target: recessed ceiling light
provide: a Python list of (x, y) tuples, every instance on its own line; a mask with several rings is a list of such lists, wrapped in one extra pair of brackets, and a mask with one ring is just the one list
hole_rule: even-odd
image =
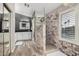
[(24, 6), (29, 7), (29, 4), (25, 3), (24, 2)]

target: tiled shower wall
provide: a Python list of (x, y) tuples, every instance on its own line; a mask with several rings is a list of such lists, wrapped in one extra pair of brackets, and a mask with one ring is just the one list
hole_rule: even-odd
[(46, 38), (45, 33), (45, 23), (41, 24), (37, 29), (36, 27), (35, 36), (35, 40), (36, 38), (35, 43), (36, 41), (37, 50), (41, 55), (45, 55), (45, 36)]
[(51, 43), (52, 44), (53, 44), (57, 47), (63, 52), (67, 55), (71, 56), (74, 55), (72, 56), (79, 55), (79, 46), (76, 45), (68, 42), (62, 41), (59, 40), (59, 32), (58, 34), (59, 29), (58, 31), (59, 25), (59, 13), (66, 10), (76, 6), (78, 4), (73, 3), (75, 4), (69, 3), (71, 4), (64, 5), (62, 4), (57, 8), (53, 11), (47, 14), (46, 27), (46, 41), (50, 43), (48, 43), (47, 44)]

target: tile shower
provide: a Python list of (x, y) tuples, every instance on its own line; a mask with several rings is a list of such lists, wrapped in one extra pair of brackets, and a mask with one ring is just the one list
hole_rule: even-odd
[[(79, 45), (76, 45), (76, 44), (61, 40), (58, 39), (60, 39), (59, 36), (60, 35), (59, 32), (59, 26), (57, 25), (61, 24), (59, 22), (59, 13), (63, 11), (67, 10), (73, 7), (77, 6), (77, 4), (73, 3), (71, 5), (71, 3), (67, 5), (62, 4), (54, 10), (45, 15), (43, 16), (45, 17), (36, 17), (35, 15), (35, 11), (33, 17), (31, 18), (30, 16), (29, 18), (24, 16), (24, 15), (19, 14), (21, 15), (19, 20), (22, 21), (21, 20), (22, 16), (24, 18), (28, 18), (29, 20), (32, 19), (31, 23), (32, 27), (32, 28), (29, 29), (31, 30), (19, 30), (21, 33), (19, 34), (20, 33), (16, 34), (15, 32), (17, 32), (19, 31), (15, 29), (20, 26), (15, 25), (14, 34), (15, 36), (14, 35), (15, 39), (15, 46), (14, 46), (15, 48), (13, 52), (10, 51), (12, 56), (44, 56), (48, 55), (48, 51), (49, 53), (53, 53), (53, 51), (59, 51), (55, 53), (60, 53), (62, 56), (62, 53), (59, 52), (63, 52), (63, 55), (65, 54), (69, 56), (75, 56), (79, 55)], [(3, 52), (4, 51), (2, 50), (7, 51), (8, 48), (9, 51), (8, 47), (10, 47), (9, 43), (11, 44), (12, 42), (5, 43), (5, 42), (4, 40), (2, 44), (0, 40), (0, 50), (1, 48), (0, 52), (2, 52), (2, 53), (1, 55), (5, 54)], [(29, 31), (33, 32), (31, 33), (33, 35), (29, 36), (28, 37), (27, 40), (26, 39), (25, 41), (27, 35), (23, 33), (27, 33), (25, 32), (21, 32), (22, 31)], [(25, 26), (26, 22), (27, 22), (29, 21), (25, 21), (25, 22), (24, 21), (22, 27), (23, 25), (23, 28), (27, 29), (25, 28), (29, 28)], [(5, 35), (5, 39), (7, 35), (7, 37), (10, 35), (8, 35), (4, 33), (2, 34)], [(17, 18), (16, 15), (15, 11), (14, 13), (15, 18), (14, 20)], [(15, 22), (17, 25), (17, 22), (19, 22), (17, 19)], [(28, 40), (28, 39), (30, 36), (32, 40)], [(0, 12), (1, 10), (1, 5), (0, 7)], [(16, 43), (19, 42), (20, 42), (20, 44)], [(7, 17), (5, 14), (5, 18)], [(5, 45), (7, 48), (6, 50)], [(21, 25), (22, 22), (20, 22)], [(1, 35), (0, 38), (2, 37)], [(2, 48), (4, 47), (5, 49)], [(2, 23), (1, 21), (0, 23)], [(8, 37), (7, 39), (9, 39)], [(22, 40), (23, 38), (24, 40)], [(28, 34), (29, 35), (31, 34)]]
[[(75, 56), (79, 55), (79, 46), (75, 44), (61, 40), (58, 39), (60, 39), (59, 36), (59, 25), (58, 27), (59, 21), (59, 13), (66, 10), (71, 8), (77, 6), (77, 4), (69, 4), (66, 6), (65, 7), (63, 3), (62, 5), (57, 8), (53, 11), (48, 14), (47, 17), (48, 15), (47, 24), (47, 28), (48, 26), (47, 31), (47, 33), (48, 37), (47, 35), (48, 41), (50, 37), (52, 40), (50, 42), (53, 40), (56, 42), (53, 42), (54, 45), (59, 48), (59, 50), (66, 54), (66, 55), (71, 56)], [(59, 41), (59, 45), (58, 43)], [(50, 26), (49, 27), (49, 25), (50, 25)], [(51, 29), (52, 29), (52, 30), (51, 31)], [(51, 34), (50, 35), (50, 33), (51, 33)], [(53, 38), (52, 39), (52, 37), (53, 37)], [(56, 38), (57, 38), (57, 39), (56, 40)]]

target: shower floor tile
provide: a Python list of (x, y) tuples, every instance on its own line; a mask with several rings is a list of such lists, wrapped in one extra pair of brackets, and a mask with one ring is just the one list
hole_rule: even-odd
[(47, 56), (68, 56), (66, 55), (60, 51), (57, 51), (47, 54)]
[(54, 45), (48, 44), (46, 46), (46, 54), (57, 51), (58, 50)]

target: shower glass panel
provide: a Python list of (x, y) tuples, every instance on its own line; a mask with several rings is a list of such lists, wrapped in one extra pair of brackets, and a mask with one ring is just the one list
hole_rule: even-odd
[(10, 42), (11, 44), (10, 39), (10, 12), (6, 5), (4, 5), (3, 10), (4, 10), (3, 13), (4, 17), (2, 23), (2, 28), (4, 35), (3, 33), (4, 40), (3, 38), (4, 42), (4, 55), (9, 55), (10, 51)]
[(7, 6), (7, 5), (3, 3), (4, 4), (0, 3), (0, 56), (2, 56), (6, 55), (6, 56), (10, 54), (11, 48), (10, 49), (11, 45), (10, 42), (11, 44), (10, 35), (10, 19), (11, 21), (10, 16), (10, 11)]
[(3, 16), (2, 18), (3, 14), (3, 4), (0, 4), (0, 56), (4, 55), (3, 54), (3, 37), (2, 28), (2, 24)]

